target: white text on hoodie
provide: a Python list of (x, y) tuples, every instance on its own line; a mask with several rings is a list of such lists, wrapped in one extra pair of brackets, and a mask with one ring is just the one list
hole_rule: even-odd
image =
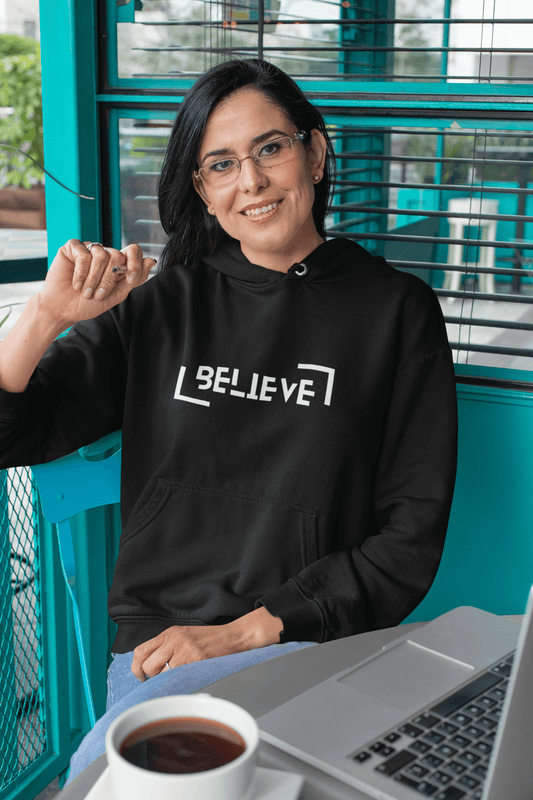
[[(279, 378), (253, 372), (250, 379), (239, 381), (240, 369), (220, 366), (199, 365), (196, 374), (196, 390), (209, 391), (232, 396), (243, 399), (270, 402), (273, 395), (279, 392), (283, 397), (285, 404), (292, 400), (298, 405), (308, 406), (316, 401), (328, 406), (331, 402), (335, 373), (335, 369), (315, 364), (298, 364), (298, 370), (320, 372), (326, 379), (317, 380), (303, 377), (299, 380), (291, 383), (284, 377)], [(186, 380), (187, 366), (181, 365), (174, 395), (174, 399), (210, 407), (210, 401), (184, 394), (183, 386)], [(194, 391), (192, 387), (186, 391)]]

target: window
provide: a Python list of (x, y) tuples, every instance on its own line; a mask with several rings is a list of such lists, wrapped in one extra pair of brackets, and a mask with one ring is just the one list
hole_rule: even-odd
[(25, 20), (23, 24), (24, 32), (24, 36), (35, 39), (36, 35), (37, 25), (35, 20)]
[(533, 20), (519, 0), (330, 0), (153, 0), (107, 1), (102, 21), (110, 33), (101, 63), (101, 100), (105, 115), (110, 158), (112, 234), (122, 244), (132, 236), (154, 254), (165, 244), (155, 205), (155, 180), (176, 106), (199, 73), (223, 59), (261, 56), (288, 71), (324, 113), (339, 158), (334, 204), (328, 219), (328, 236), (348, 236), (400, 268), (415, 272), (434, 288), (441, 301), (459, 373), (491, 374), (530, 380), (533, 360), (533, 126), (531, 111), (533, 99)]
[[(38, 291), (46, 274), (47, 239), (46, 230), (44, 175), (42, 170), (35, 162), (43, 163), (41, 84), (39, 44), (17, 35), (6, 35), (0, 43), (0, 104), (6, 104), (0, 110), (0, 339), (4, 338), (20, 315), (29, 296)], [(36, 20), (24, 22), (25, 35), (36, 39)], [(17, 27), (19, 31), (23, 25), (21, 21)], [(22, 10), (17, 18), (22, 21)]]

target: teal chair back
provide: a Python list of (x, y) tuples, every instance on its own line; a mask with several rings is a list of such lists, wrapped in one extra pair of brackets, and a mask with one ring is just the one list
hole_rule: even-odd
[(120, 502), (121, 438), (121, 431), (117, 431), (104, 437), (95, 443), (49, 463), (31, 467), (39, 492), (43, 516), (56, 527), (62, 569), (72, 604), (77, 645), (84, 689), (91, 726), (96, 722), (94, 705), (89, 678), (78, 605), (76, 599), (76, 568), (70, 521), (71, 516), (91, 508)]

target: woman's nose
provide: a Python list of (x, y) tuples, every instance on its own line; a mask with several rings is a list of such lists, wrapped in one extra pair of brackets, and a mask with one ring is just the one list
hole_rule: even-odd
[(239, 180), (241, 190), (255, 192), (269, 184), (265, 171), (249, 156), (241, 160)]

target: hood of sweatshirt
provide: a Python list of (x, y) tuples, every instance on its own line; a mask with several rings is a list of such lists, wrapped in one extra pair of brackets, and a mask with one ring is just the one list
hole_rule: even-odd
[(233, 278), (250, 284), (267, 285), (286, 280), (315, 281), (341, 280), (368, 266), (373, 261), (383, 261), (382, 257), (375, 257), (358, 244), (343, 238), (329, 240), (321, 244), (300, 262), (293, 264), (287, 273), (266, 268), (250, 262), (242, 252), (239, 241), (228, 237), (213, 254), (203, 257), (202, 261), (217, 270)]

